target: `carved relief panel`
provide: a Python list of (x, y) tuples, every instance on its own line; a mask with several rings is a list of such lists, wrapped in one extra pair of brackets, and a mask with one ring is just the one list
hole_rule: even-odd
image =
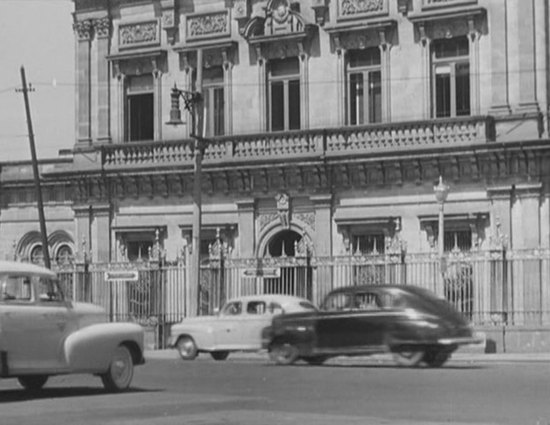
[(120, 24), (118, 28), (118, 41), (119, 49), (123, 49), (150, 46), (155, 46), (160, 44), (160, 28), (158, 20), (147, 21), (134, 23)]

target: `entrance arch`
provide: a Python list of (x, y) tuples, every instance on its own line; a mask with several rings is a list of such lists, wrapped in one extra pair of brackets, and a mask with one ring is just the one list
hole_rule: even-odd
[(278, 231), (271, 233), (265, 242), (259, 260), (263, 268), (272, 271), (272, 274), (277, 274), (277, 277), (263, 277), (263, 292), (270, 294), (280, 294), (293, 295), (311, 299), (312, 294), (311, 287), (312, 278), (309, 258), (306, 252), (302, 252), (299, 247), (303, 245), (303, 239), (307, 237), (292, 229), (278, 229)]

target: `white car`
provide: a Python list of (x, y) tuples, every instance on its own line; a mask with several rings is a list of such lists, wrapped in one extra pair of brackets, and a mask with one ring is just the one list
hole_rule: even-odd
[(25, 389), (36, 391), (43, 387), (49, 376), (73, 373), (88, 373), (100, 376), (105, 388), (110, 391), (121, 391), (128, 388), (133, 378), (134, 365), (143, 363), (144, 332), (142, 327), (133, 323), (108, 323), (106, 313), (103, 308), (90, 304), (69, 301), (65, 298), (55, 273), (48, 269), (33, 264), (4, 261), (0, 261), (0, 378), (16, 378)]
[(232, 351), (256, 351), (262, 349), (262, 330), (270, 325), (274, 316), (285, 313), (308, 311), (314, 311), (318, 310), (308, 299), (285, 295), (256, 295), (254, 296), (244, 296), (227, 301), (218, 314), (211, 316), (202, 316), (184, 319), (171, 327), (170, 346), (175, 347), (183, 360), (192, 360), (201, 352), (209, 352), (214, 360), (225, 360)]

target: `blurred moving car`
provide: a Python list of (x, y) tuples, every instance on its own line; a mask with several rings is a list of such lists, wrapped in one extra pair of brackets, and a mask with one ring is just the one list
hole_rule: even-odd
[(318, 310), (308, 299), (284, 295), (253, 295), (228, 300), (217, 315), (186, 318), (171, 327), (170, 346), (176, 348), (182, 359), (187, 360), (195, 359), (199, 352), (209, 352), (214, 360), (225, 360), (231, 351), (254, 351), (262, 349), (262, 341), (261, 337), (262, 329), (269, 325), (274, 317), (280, 314), (298, 312), (313, 312)]
[(320, 311), (284, 315), (274, 318), (271, 326), (263, 330), (264, 347), (268, 349), (271, 359), (278, 364), (286, 365), (302, 359), (311, 364), (321, 364), (329, 358), (342, 355), (351, 356), (391, 352), (397, 364), (405, 366), (416, 366), (422, 362), (431, 367), (441, 367), (460, 345), (479, 343), (482, 339), (476, 335), (467, 320), (446, 301), (427, 290), (413, 286), (391, 285), (369, 285), (338, 288), (328, 294), (322, 304)]
[(26, 390), (38, 390), (43, 387), (49, 376), (73, 373), (88, 373), (100, 376), (105, 388), (110, 391), (122, 391), (129, 387), (133, 377), (134, 365), (143, 364), (144, 331), (141, 326), (131, 323), (108, 323), (106, 313), (103, 308), (90, 304), (69, 301), (65, 297), (54, 272), (45, 268), (27, 263), (0, 261), (0, 378), (16, 378)]

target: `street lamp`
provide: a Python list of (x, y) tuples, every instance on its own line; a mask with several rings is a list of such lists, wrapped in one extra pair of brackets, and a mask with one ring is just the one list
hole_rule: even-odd
[(200, 256), (201, 222), (202, 218), (201, 209), (201, 205), (202, 201), (201, 196), (202, 162), (204, 147), (204, 137), (202, 137), (203, 110), (202, 106), (203, 100), (201, 93), (189, 91), (179, 90), (175, 84), (171, 91), (171, 102), (170, 119), (166, 124), (175, 126), (183, 124), (179, 103), (180, 96), (184, 101), (184, 108), (190, 112), (192, 122), (190, 135), (194, 140), (194, 147), (193, 151), (194, 157), (193, 207), (192, 238), (192, 260), (190, 270), (190, 280), (196, 287), (197, 292), (196, 297), (197, 304), (196, 311), (191, 307), (190, 315), (194, 315), (199, 313), (200, 292)]
[(437, 203), (439, 204), (438, 229), (438, 250), (440, 265), (440, 270), (441, 288), (443, 288), (443, 281), (445, 269), (444, 246), (444, 204), (447, 198), (449, 191), (449, 186), (444, 183), (442, 176), (440, 176), (438, 185), (434, 187), (434, 191)]

